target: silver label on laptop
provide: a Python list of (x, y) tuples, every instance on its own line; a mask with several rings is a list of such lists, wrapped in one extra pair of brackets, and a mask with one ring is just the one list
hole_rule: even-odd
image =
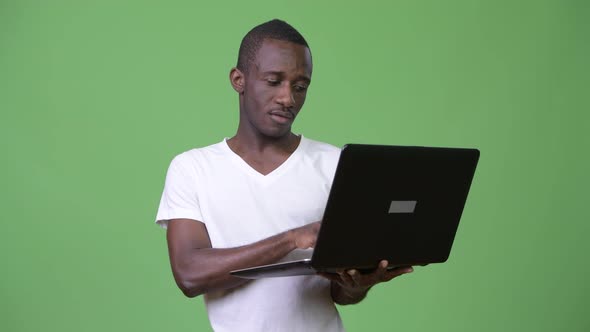
[(388, 212), (391, 213), (414, 213), (415, 208), (417, 201), (392, 201)]

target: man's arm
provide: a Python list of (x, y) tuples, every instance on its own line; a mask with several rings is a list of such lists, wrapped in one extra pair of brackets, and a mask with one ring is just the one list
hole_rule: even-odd
[(379, 283), (389, 281), (396, 277), (413, 271), (413, 267), (400, 267), (389, 270), (387, 269), (388, 263), (386, 260), (380, 262), (376, 270), (370, 273), (362, 274), (357, 270), (353, 269), (336, 273), (326, 273), (321, 275), (331, 280), (331, 296), (335, 302), (342, 305), (355, 304), (363, 300), (371, 287)]
[(320, 222), (311, 223), (245, 246), (223, 249), (212, 248), (210, 240), (206, 227), (202, 222), (189, 219), (173, 219), (168, 222), (167, 238), (170, 260), (174, 277), (178, 286), (187, 297), (194, 297), (208, 292), (232, 288), (247, 282), (247, 279), (239, 278), (230, 275), (228, 271), (259, 265), (269, 264), (275, 262), (296, 248), (304, 249), (314, 247)]

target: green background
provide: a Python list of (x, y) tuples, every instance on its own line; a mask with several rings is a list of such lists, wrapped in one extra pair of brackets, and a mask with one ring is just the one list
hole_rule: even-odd
[(320, 1), (20, 1), (0, 0), (0, 122), (2, 227), (0, 231), (0, 331), (189, 331), (210, 330), (201, 298), (187, 300), (175, 286), (169, 267), (164, 231), (153, 224), (168, 165), (173, 156), (190, 148), (211, 144), (234, 134), (237, 123), (237, 96), (228, 83), (228, 71), (235, 63), (240, 39), (252, 26), (276, 17), (287, 20), (306, 36), (314, 56), (314, 75), (307, 102), (296, 123), (295, 132), (339, 146), (349, 142), (391, 144), (477, 147), (483, 152), (449, 262), (432, 265), (375, 288), (362, 304), (340, 308), (348, 331), (590, 331), (590, 292), (588, 187), (589, 183), (590, 8), (588, 1), (356, 1), (351, 3)]

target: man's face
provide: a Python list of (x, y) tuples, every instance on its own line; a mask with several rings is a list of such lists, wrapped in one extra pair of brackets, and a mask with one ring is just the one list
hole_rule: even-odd
[(291, 126), (298, 113), (304, 104), (308, 87), (311, 81), (312, 69), (311, 53), (307, 47), (289, 42), (271, 39), (265, 39), (257, 54), (255, 61), (251, 63), (245, 76), (243, 96), (243, 107), (241, 115), (241, 122), (262, 135), (272, 137), (281, 137), (291, 132)]

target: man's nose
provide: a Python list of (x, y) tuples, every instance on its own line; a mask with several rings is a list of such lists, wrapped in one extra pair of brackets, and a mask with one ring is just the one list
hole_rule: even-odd
[(295, 105), (295, 101), (294, 96), (291, 85), (285, 82), (285, 83), (280, 86), (277, 97), (277, 102), (283, 106), (284, 107), (289, 108), (294, 106)]

